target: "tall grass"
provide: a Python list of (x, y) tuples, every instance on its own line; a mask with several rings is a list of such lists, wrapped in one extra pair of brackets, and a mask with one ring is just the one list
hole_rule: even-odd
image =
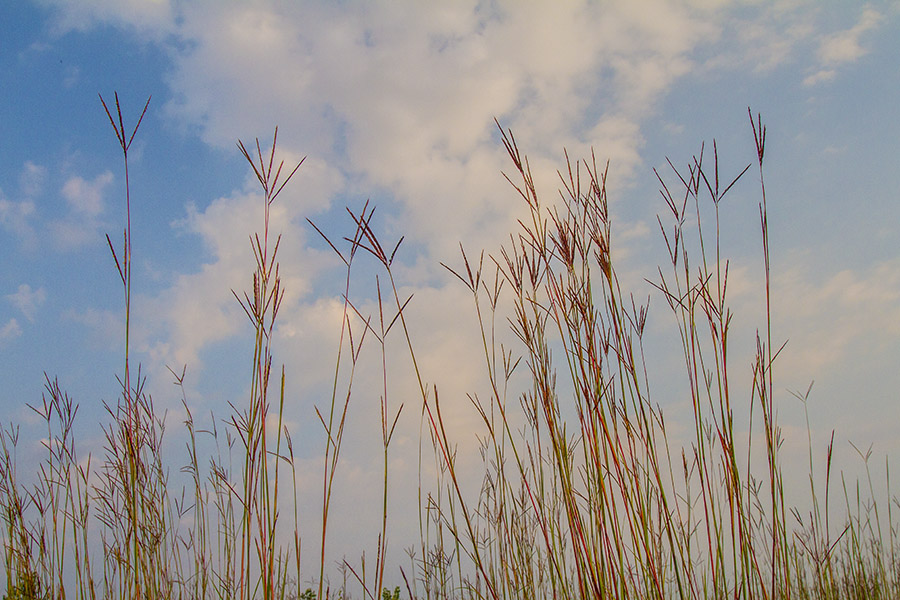
[[(320, 521), (304, 525), (318, 547), (318, 572), (301, 573), (301, 528), (293, 441), (285, 424), (285, 368), (273, 370), (275, 327), (284, 294), (278, 259), (280, 236), (270, 231), (270, 208), (304, 161), (289, 169), (276, 156), (277, 128), (269, 151), (237, 143), (260, 185), (263, 202), (259, 232), (250, 237), (254, 258), (250, 290), (234, 294), (255, 332), (248, 356), (247, 402), (206, 430), (197, 427), (185, 389), (186, 368), (172, 374), (181, 388), (187, 436), (187, 465), (171, 465), (162, 459), (165, 423), (130, 358), (132, 233), (128, 153), (149, 105), (149, 98), (133, 128), (126, 128), (117, 95), (114, 110), (100, 98), (121, 149), (125, 171), (125, 225), (121, 247), (106, 237), (123, 288), (125, 323), (124, 365), (117, 402), (106, 406), (105, 444), (100, 458), (79, 457), (73, 431), (78, 406), (49, 375), (41, 401), (31, 407), (46, 426), (45, 455), (35, 476), (20, 478), (16, 460), (20, 429), (12, 424), (0, 431), (0, 499), (7, 598), (347, 598), (352, 587), (363, 598), (401, 598), (399, 580), (408, 598), (900, 598), (900, 578), (894, 496), (876, 500), (869, 453), (862, 453), (867, 480), (853, 483), (841, 476), (841, 503), (833, 498), (833, 435), (824, 458), (824, 482), (813, 477), (820, 459), (809, 437), (809, 508), (787, 504), (775, 379), (778, 353), (775, 341), (764, 167), (766, 132), (760, 116), (750, 118), (760, 184), (759, 223), (765, 311), (757, 332), (750, 389), (735, 382), (730, 330), (733, 316), (728, 297), (729, 262), (720, 225), (722, 200), (753, 165), (721, 181), (716, 143), (710, 156), (702, 149), (685, 168), (657, 174), (664, 207), (658, 225), (667, 257), (648, 285), (674, 319), (685, 376), (665, 385), (682, 393), (690, 409), (686, 442), (670, 438), (663, 411), (653, 399), (645, 352), (649, 304), (623, 289), (613, 258), (614, 233), (606, 192), (607, 165), (566, 159), (558, 202), (549, 203), (539, 196), (528, 162), (510, 131), (500, 131), (513, 168), (507, 178), (525, 208), (519, 229), (496, 254), (474, 260), (463, 248), (458, 266), (446, 268), (471, 293), (487, 392), (468, 396), (480, 419), (481, 473), (462, 468), (457, 448), (473, 440), (455, 437), (445, 419), (445, 400), (420, 370), (407, 313), (412, 298), (401, 295), (394, 262), (402, 241), (384, 246), (375, 230), (373, 207), (349, 212), (352, 233), (338, 242), (311, 222), (345, 266), (342, 321), (330, 395), (314, 412), (324, 431)], [(343, 559), (344, 582), (333, 588), (328, 581), (328, 531), (345, 432), (363, 346), (375, 344), (380, 361), (381, 520), (375, 538), (375, 563)], [(409, 567), (387, 564), (392, 512), (389, 478), (391, 443), (402, 412), (416, 404), (421, 415), (419, 540)], [(408, 353), (419, 397), (394, 398), (389, 383), (388, 337), (399, 336)], [(354, 284), (360, 250), (376, 260), (374, 315), (363, 313)], [(186, 473), (186, 483), (173, 486), (172, 467)]]
[[(673, 315), (680, 339), (692, 422), (690, 443), (680, 448), (669, 442), (663, 410), (652, 401), (644, 351), (648, 306), (622, 290), (612, 259), (613, 238), (606, 193), (606, 167), (600, 169), (595, 160), (568, 162), (561, 174), (561, 203), (543, 205), (527, 162), (510, 131), (503, 132), (503, 142), (515, 170), (508, 180), (529, 210), (518, 231), (485, 268), (483, 256), (474, 264), (463, 250), (461, 267), (449, 270), (470, 290), (480, 328), (489, 395), (470, 397), (485, 426), (483, 487), (473, 503), (463, 485), (436, 392), (425, 404), (444, 493), (431, 496), (432, 524), (440, 541), (447, 530), (453, 543), (439, 548), (441, 555), (465, 555), (451, 581), (427, 590), (429, 597), (465, 596), (492, 598), (677, 597), (794, 598), (894, 598), (899, 593), (894, 522), (880, 516), (898, 501), (891, 495), (877, 504), (870, 478), (868, 499), (845, 488), (846, 513), (842, 533), (829, 526), (832, 444), (827, 451), (824, 507), (813, 477), (813, 449), (810, 441), (810, 516), (787, 506), (773, 372), (781, 347), (773, 347), (771, 282), (764, 164), (766, 131), (760, 117), (750, 115), (760, 183), (759, 222), (762, 243), (764, 322), (758, 327), (750, 393), (734, 386), (729, 335), (733, 315), (727, 297), (729, 266), (720, 229), (721, 200), (752, 165), (732, 179), (721, 179), (716, 144), (710, 162), (702, 150), (684, 170), (671, 165), (675, 186), (657, 173), (667, 212), (658, 221), (669, 259), (650, 282)], [(509, 390), (522, 353), (529, 388), (511, 399)], [(516, 348), (497, 345), (496, 323), (508, 320), (517, 339)], [(512, 311), (498, 314), (503, 292), (512, 296)], [(736, 410), (746, 414), (749, 430), (736, 428)], [(762, 442), (761, 466), (753, 445)]]

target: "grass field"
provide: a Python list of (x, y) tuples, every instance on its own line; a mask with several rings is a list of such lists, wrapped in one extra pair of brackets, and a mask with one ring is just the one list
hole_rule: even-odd
[[(717, 148), (696, 155), (688, 169), (657, 175), (663, 200), (658, 228), (668, 251), (653, 278), (657, 306), (672, 314), (680, 342), (671, 352), (683, 357), (683, 394), (691, 400), (689, 443), (670, 443), (664, 411), (650, 396), (644, 349), (648, 307), (621, 287), (610, 248), (614, 237), (608, 212), (605, 167), (592, 157), (562, 164), (560, 198), (539, 198), (527, 160), (510, 131), (500, 130), (511, 166), (507, 179), (529, 213), (496, 256), (465, 250), (449, 270), (469, 292), (482, 335), (476, 353), (483, 356), (490, 393), (469, 396), (481, 419), (482, 472), (460, 472), (457, 445), (445, 422), (439, 389), (426, 383), (393, 265), (401, 244), (382, 245), (369, 205), (352, 216), (350, 234), (333, 236), (314, 226), (346, 267), (343, 312), (331, 397), (313, 416), (324, 427), (321, 538), (302, 541), (322, 555), (317, 573), (301, 572), (297, 481), (292, 438), (283, 422), (286, 370), (273, 365), (273, 335), (283, 294), (278, 257), (280, 237), (270, 230), (269, 210), (300, 165), (285, 165), (276, 157), (277, 129), (270, 151), (238, 144), (259, 182), (264, 204), (258, 233), (251, 239), (255, 260), (250, 290), (235, 294), (255, 332), (248, 397), (210, 432), (218, 453), (202, 455), (188, 399), (184, 400), (190, 463), (166, 464), (161, 451), (165, 425), (130, 354), (132, 259), (128, 151), (141, 123), (126, 127), (117, 98), (104, 106), (123, 153), (126, 185), (124, 237), (108, 240), (123, 289), (126, 332), (118, 401), (107, 405), (104, 449), (90, 458), (77, 455), (73, 431), (77, 408), (56, 379), (48, 376), (44, 397), (32, 406), (46, 425), (45, 457), (36, 476), (21, 477), (16, 465), (17, 426), (8, 423), (0, 436), (0, 497), (7, 599), (44, 598), (582, 598), (899, 598), (900, 586), (895, 497), (876, 499), (872, 479), (853, 483), (832, 470), (833, 442), (822, 457), (810, 444), (808, 480), (785, 479), (773, 368), (781, 346), (773, 339), (766, 192), (764, 180), (765, 125), (749, 113), (757, 161), (743, 170), (760, 176), (759, 223), (766, 317), (757, 330), (751, 390), (735, 385), (730, 342), (729, 265), (719, 230), (719, 204), (737, 180), (720, 177)], [(382, 518), (373, 563), (346, 562), (343, 583), (330, 584), (326, 533), (361, 346), (375, 347), (386, 365), (388, 335), (402, 337), (418, 384), (418, 397), (389, 401), (386, 370), (379, 425), (384, 474), (378, 497)], [(419, 543), (408, 565), (388, 564), (389, 450), (401, 409), (421, 414)], [(363, 315), (350, 292), (350, 281), (361, 252), (379, 263), (376, 315)], [(807, 485), (811, 506), (789, 506), (785, 490)], [(175, 493), (169, 476), (181, 470), (189, 483)], [(512, 382), (514, 373), (529, 382), (522, 390)], [(499, 343), (509, 326), (515, 344)], [(467, 487), (473, 478), (481, 483), (474, 496)], [(814, 478), (815, 464), (824, 467), (825, 478)], [(405, 584), (388, 590), (388, 580)]]

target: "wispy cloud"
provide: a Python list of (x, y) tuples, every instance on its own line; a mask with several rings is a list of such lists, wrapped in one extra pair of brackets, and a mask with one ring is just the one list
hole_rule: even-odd
[(61, 195), (65, 199), (69, 209), (69, 213), (61, 218), (51, 220), (48, 224), (55, 245), (61, 249), (76, 249), (103, 238), (98, 234), (101, 224), (100, 217), (104, 211), (104, 193), (113, 180), (111, 171), (105, 171), (91, 180), (86, 180), (79, 176), (73, 176), (66, 180), (61, 189)]
[[(19, 173), (19, 200), (11, 200), (0, 191), (0, 227), (17, 237), (25, 248), (36, 249), (40, 239), (47, 241), (39, 247), (72, 250), (102, 239), (98, 232), (104, 210), (104, 194), (113, 180), (113, 174), (108, 170), (89, 180), (79, 176), (70, 176), (62, 185), (59, 192), (65, 203), (66, 210), (52, 215), (46, 214), (47, 205), (46, 188), (49, 177), (47, 167), (27, 160)], [(40, 205), (44, 210), (38, 211)]]
[(61, 193), (68, 203), (73, 212), (90, 217), (96, 217), (104, 211), (103, 200), (103, 192), (113, 180), (113, 175), (109, 170), (95, 177), (92, 181), (88, 181), (79, 176), (70, 177), (62, 187)]
[(33, 322), (38, 309), (46, 301), (46, 290), (42, 287), (34, 290), (27, 284), (21, 284), (15, 293), (6, 295), (5, 298), (18, 310), (22, 313), (29, 322)]
[(42, 193), (47, 177), (47, 167), (36, 164), (31, 161), (26, 161), (20, 174), (20, 188), (21, 192), (24, 196), (29, 198), (37, 196)]
[(15, 318), (12, 318), (3, 325), (0, 329), (0, 342), (8, 341), (20, 336), (22, 332), (21, 328)]
[[(830, 275), (822, 282), (811, 281), (809, 276), (804, 274), (804, 265), (800, 264), (779, 277), (779, 314), (791, 331), (791, 363), (787, 370), (809, 373), (811, 377), (854, 361), (863, 344), (871, 349), (885, 348), (900, 336), (900, 260), (894, 259), (881, 262), (859, 272), (844, 270)], [(824, 328), (815, 324), (828, 324)]]
[(883, 17), (877, 10), (867, 7), (863, 12), (857, 24), (845, 31), (838, 32), (827, 36), (822, 40), (817, 54), (824, 65), (836, 65), (854, 61), (867, 54), (868, 50), (859, 45), (862, 35), (878, 26)]
[(31, 221), (35, 212), (35, 204), (32, 200), (12, 201), (7, 199), (0, 189), (0, 225), (6, 231), (15, 235), (27, 244), (34, 241), (34, 231), (31, 224)]
[(169, 0), (94, 0), (87, 2), (76, 0), (38, 0), (39, 4), (56, 8), (52, 15), (52, 23), (56, 32), (60, 34), (74, 30), (83, 31), (93, 28), (99, 21), (132, 28), (143, 35), (157, 38), (170, 30), (175, 14), (173, 3)]
[(36, 199), (40, 197), (44, 190), (48, 176), (48, 171), (46, 167), (27, 160), (19, 172), (18, 184), (19, 190), (18, 199), (9, 199), (0, 188), (0, 227), (17, 237), (22, 245), (28, 248), (34, 248), (37, 243), (37, 237), (35, 231), (35, 223), (37, 219)]
[(857, 60), (869, 52), (861, 43), (861, 39), (865, 33), (875, 29), (883, 19), (883, 15), (872, 7), (865, 7), (856, 25), (846, 30), (837, 32), (822, 37), (817, 52), (820, 68), (814, 73), (804, 79), (804, 85), (811, 86), (821, 82), (831, 81), (835, 78), (838, 67)]
[[(216, 200), (203, 210), (189, 207), (188, 217), (178, 224), (179, 228), (200, 237), (212, 257), (195, 273), (178, 275), (169, 288), (156, 297), (146, 299), (146, 309), (154, 317), (154, 326), (143, 336), (148, 349), (164, 363), (201, 365), (201, 352), (207, 345), (225, 340), (240, 331), (245, 318), (232, 292), (240, 293), (249, 286), (253, 258), (250, 239), (263, 225), (263, 198), (251, 190), (256, 181), (248, 180), (248, 189)], [(296, 215), (313, 214), (321, 208), (323, 202), (344, 184), (341, 175), (318, 160), (307, 160), (273, 205), (270, 220), (273, 236), (282, 235), (278, 253), (283, 262), (280, 271), (285, 290), (281, 315), (298, 311), (300, 303), (311, 287), (311, 280), (330, 259), (307, 247), (309, 229)]]

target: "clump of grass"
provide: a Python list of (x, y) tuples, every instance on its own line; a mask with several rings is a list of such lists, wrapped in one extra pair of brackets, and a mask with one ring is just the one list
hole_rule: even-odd
[[(423, 398), (439, 471), (438, 492), (429, 497), (428, 513), (435, 542), (418, 564), (427, 597), (520, 598), (648, 597), (895, 598), (899, 584), (893, 521), (885, 529), (878, 506), (857, 499), (854, 518), (849, 492), (845, 533), (832, 538), (827, 498), (833, 446), (828, 445), (825, 510), (812, 485), (813, 511), (806, 522), (786, 506), (773, 370), (780, 348), (773, 348), (767, 200), (764, 180), (765, 126), (750, 114), (761, 186), (759, 210), (764, 276), (765, 321), (759, 330), (749, 398), (735, 389), (728, 334), (733, 315), (727, 299), (728, 269), (720, 232), (720, 202), (751, 165), (732, 179), (720, 180), (717, 146), (708, 165), (702, 149), (685, 171), (670, 164), (679, 186), (673, 188), (657, 173), (669, 216), (658, 221), (670, 263), (650, 282), (673, 314), (680, 336), (691, 409), (693, 438), (688, 448), (671, 447), (662, 410), (652, 400), (643, 349), (648, 306), (622, 290), (612, 258), (613, 237), (606, 193), (606, 172), (595, 160), (568, 162), (561, 174), (561, 202), (549, 207), (539, 198), (528, 163), (510, 131), (501, 132), (515, 172), (510, 182), (528, 209), (520, 230), (485, 267), (484, 255), (475, 263), (462, 251), (462, 267), (450, 270), (471, 293), (480, 329), (489, 394), (470, 396), (484, 427), (482, 450), (485, 467), (480, 494), (471, 502), (442, 414), (438, 394)], [(515, 348), (497, 343), (496, 323), (508, 321), (517, 339)], [(511, 399), (513, 372), (525, 366), (528, 388)], [(757, 427), (762, 429), (764, 465), (761, 470), (751, 458)], [(735, 410), (745, 411), (751, 425), (743, 442), (735, 426)], [(512, 313), (502, 313), (504, 292), (511, 297)], [(706, 222), (707, 204), (713, 209), (713, 222)]]
[[(128, 152), (149, 106), (149, 98), (133, 128), (126, 129), (117, 95), (114, 111), (100, 98), (125, 159), (125, 225), (121, 248), (106, 237), (123, 287), (125, 322), (124, 366), (117, 402), (106, 405), (105, 443), (100, 464), (77, 455), (74, 428), (77, 405), (48, 375), (41, 403), (31, 407), (47, 427), (44, 458), (34, 478), (20, 481), (15, 457), (20, 431), (13, 425), (0, 430), (0, 496), (7, 598), (349, 598), (348, 580), (356, 582), (364, 598), (398, 600), (402, 588), (389, 589), (390, 490), (388, 453), (402, 410), (412, 402), (420, 403), (420, 540), (407, 570), (398, 567), (406, 598), (562, 598), (613, 597), (894, 598), (900, 596), (900, 559), (887, 466), (888, 498), (876, 502), (869, 452), (859, 452), (867, 470), (865, 483), (842, 481), (843, 515), (835, 521), (832, 488), (833, 437), (826, 450), (824, 483), (816, 480), (812, 438), (809, 443), (810, 510), (786, 506), (774, 369), (780, 349), (773, 344), (767, 201), (763, 173), (766, 133), (761, 117), (750, 115), (760, 182), (759, 222), (762, 244), (764, 319), (758, 330), (749, 391), (735, 386), (728, 287), (729, 265), (720, 228), (721, 201), (752, 165), (720, 183), (718, 149), (714, 142), (711, 159), (702, 151), (684, 168), (658, 177), (666, 212), (658, 221), (668, 257), (649, 284), (675, 319), (690, 408), (690, 441), (682, 448), (670, 441), (663, 410), (653, 401), (644, 350), (649, 303), (622, 289), (613, 258), (614, 231), (606, 191), (607, 164), (566, 159), (559, 202), (545, 204), (512, 132), (500, 130), (514, 171), (507, 178), (527, 211), (518, 231), (495, 255), (474, 260), (462, 249), (461, 266), (447, 269), (470, 291), (480, 333), (487, 393), (469, 395), (484, 429), (478, 438), (484, 469), (476, 474), (462, 471), (437, 387), (424, 383), (405, 310), (413, 298), (401, 296), (394, 263), (402, 241), (383, 246), (374, 226), (374, 207), (350, 212), (353, 234), (337, 244), (312, 223), (346, 267), (342, 318), (331, 393), (314, 411), (325, 432), (318, 572), (312, 587), (301, 592), (301, 534), (293, 443), (284, 422), (285, 368), (273, 375), (275, 325), (284, 295), (277, 256), (281, 238), (270, 230), (270, 208), (304, 161), (288, 170), (276, 159), (277, 129), (269, 153), (237, 144), (259, 181), (263, 197), (262, 228), (250, 239), (254, 260), (251, 290), (234, 294), (254, 330), (246, 404), (204, 430), (197, 425), (184, 390), (186, 367), (172, 376), (181, 388), (187, 434), (187, 484), (175, 495), (162, 448), (166, 426), (130, 357), (132, 254)], [(334, 588), (329, 585), (327, 532), (344, 435), (364, 344), (375, 343), (380, 361), (381, 522), (374, 535), (375, 562), (341, 560), (344, 582)], [(419, 397), (398, 399), (389, 394), (388, 336), (399, 336), (407, 349)], [(374, 259), (375, 315), (364, 314), (351, 287), (360, 250)], [(430, 450), (438, 476), (433, 488), (421, 481)], [(292, 491), (293, 525), (283, 504), (284, 485)], [(279, 531), (292, 530), (290, 545), (280, 545)], [(514, 336), (511, 343), (499, 342), (506, 323)], [(215, 450), (208, 458), (199, 451), (208, 441)], [(812, 390), (796, 396), (805, 404)], [(469, 489), (474, 474), (481, 487)]]
[[(292, 482), (296, 482), (290, 436), (283, 426), (284, 372), (283, 368), (277, 407), (269, 398), (274, 324), (283, 295), (277, 259), (279, 239), (271, 240), (269, 226), (270, 207), (301, 164), (284, 176), (282, 163), (275, 164), (277, 129), (270, 154), (264, 159), (258, 140), (254, 156), (239, 142), (240, 150), (254, 170), (262, 188), (264, 203), (262, 232), (250, 238), (256, 262), (251, 291), (236, 297), (250, 320), (255, 333), (247, 408), (235, 407), (226, 427), (224, 449), (215, 426), (210, 432), (220, 453), (210, 458), (209, 474), (204, 476), (197, 450), (197, 431), (186, 400), (189, 462), (184, 469), (191, 477), (193, 499), (170, 495), (169, 467), (163, 460), (164, 415), (158, 415), (139, 368), (133, 370), (130, 357), (132, 245), (128, 152), (148, 108), (149, 98), (132, 130), (126, 129), (117, 94), (114, 111), (100, 98), (120, 145), (125, 165), (125, 226), (121, 250), (106, 236), (123, 287), (125, 320), (124, 373), (119, 379), (121, 390), (117, 403), (105, 405), (110, 421), (105, 427), (104, 459), (96, 470), (90, 456), (82, 463), (76, 453), (72, 430), (78, 406), (48, 377), (42, 404), (32, 408), (48, 426), (47, 458), (40, 466), (36, 484), (30, 490), (19, 482), (15, 459), (19, 428), (9, 427), (0, 436), (0, 493), (7, 533), (4, 542), (8, 598), (65, 598), (66, 590), (80, 598), (169, 598), (173, 597), (282, 598), (299, 579), (299, 533), (295, 524), (294, 547), (286, 550), (276, 545), (276, 531), (280, 525), (279, 490), (285, 465), (290, 468)], [(91, 549), (99, 547), (103, 557), (99, 572), (92, 561)], [(236, 473), (231, 467), (232, 455), (239, 450), (242, 466)], [(189, 530), (180, 528), (183, 518), (193, 523)], [(269, 416), (275, 416), (276, 427), (268, 431)], [(183, 386), (186, 369), (175, 381)]]

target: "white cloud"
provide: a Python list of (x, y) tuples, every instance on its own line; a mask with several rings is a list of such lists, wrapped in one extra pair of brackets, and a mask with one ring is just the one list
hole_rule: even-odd
[(169, 0), (38, 0), (39, 3), (57, 9), (53, 14), (54, 29), (61, 34), (73, 30), (83, 31), (91, 29), (99, 23), (109, 23), (114, 25), (131, 27), (143, 35), (159, 38), (171, 29), (175, 15), (174, 8)]
[(3, 325), (0, 329), (0, 342), (14, 339), (22, 334), (21, 328), (15, 318), (12, 318)]
[(103, 192), (113, 180), (113, 174), (107, 170), (89, 182), (79, 176), (73, 176), (66, 181), (61, 190), (62, 194), (74, 212), (90, 217), (95, 217), (103, 212)]
[(18, 202), (7, 200), (0, 189), (0, 225), (7, 231), (17, 236), (27, 244), (32, 244), (35, 240), (34, 232), (31, 221), (35, 212), (35, 205), (33, 201), (29, 200), (24, 200)]
[(883, 19), (881, 13), (870, 7), (866, 7), (863, 11), (858, 22), (851, 28), (825, 36), (821, 39), (817, 53), (821, 68), (815, 73), (805, 78), (803, 82), (807, 87), (822, 82), (833, 80), (836, 74), (835, 67), (856, 61), (869, 52), (861, 44), (861, 37), (867, 32), (878, 27)]
[(90, 181), (78, 176), (69, 177), (60, 190), (69, 207), (69, 213), (61, 218), (54, 219), (48, 222), (47, 226), (52, 235), (53, 242), (57, 248), (65, 250), (76, 249), (101, 239), (99, 232), (101, 224), (99, 218), (105, 210), (103, 196), (106, 189), (113, 180), (111, 171), (105, 171)]
[[(635, 127), (662, 92), (690, 67), (689, 52), (704, 40), (715, 38), (716, 29), (705, 11), (693, 12), (663, 2), (639, 9), (624, 1), (601, 8), (590, 5), (500, 4), (494, 13), (474, 3), (452, 5), (439, 10), (412, 4), (379, 6), (347, 14), (324, 6), (238, 5), (211, 12), (201, 7), (186, 10), (182, 34), (193, 43), (177, 55), (171, 82), (176, 97), (166, 111), (202, 129), (207, 141), (224, 145), (269, 128), (275, 114), (290, 146), (339, 164), (348, 159), (352, 169), (372, 185), (388, 187), (409, 211), (406, 229), (447, 248), (446, 238), (464, 237), (497, 211), (509, 212), (508, 203), (498, 206), (496, 173), (506, 160), (498, 150), (493, 117), (514, 129), (534, 157), (551, 156), (556, 163), (564, 144), (602, 144), (604, 154), (636, 157), (634, 141), (623, 136), (613, 140), (595, 137), (595, 128), (612, 114)], [(422, 217), (449, 217), (428, 207), (458, 207), (464, 201), (466, 210), (453, 209), (455, 219), (430, 219), (445, 224), (444, 234)], [(623, 172), (634, 165), (615, 165)]]
[[(251, 235), (262, 231), (264, 219), (263, 197), (252, 190), (217, 199), (201, 212), (191, 206), (188, 217), (178, 226), (201, 237), (212, 258), (196, 273), (178, 275), (171, 286), (156, 298), (147, 299), (148, 309), (157, 321), (159, 330), (146, 333), (146, 342), (162, 363), (199, 365), (202, 349), (209, 344), (227, 339), (240, 331), (246, 318), (231, 290), (240, 295), (250, 287), (254, 260), (251, 248)], [(282, 313), (296, 311), (310, 287), (310, 282), (324, 261), (319, 252), (306, 247), (308, 228), (297, 216), (315, 214), (344, 183), (335, 169), (327, 167), (321, 160), (307, 159), (272, 205), (270, 220), (270, 245), (280, 235), (279, 257), (281, 261), (280, 275), (285, 292)], [(278, 156), (285, 159), (285, 169), (290, 169), (300, 158), (288, 154)], [(247, 188), (259, 187), (255, 177), (248, 177)]]
[(822, 69), (811, 75), (810, 75), (803, 79), (803, 86), (812, 86), (822, 82), (828, 82), (834, 80), (837, 74), (836, 70), (832, 69)]
[(25, 161), (19, 176), (19, 183), (22, 199), (17, 201), (8, 199), (0, 188), (0, 227), (18, 237), (26, 247), (33, 247), (37, 241), (33, 223), (36, 218), (36, 209), (35, 198), (42, 193), (47, 177), (47, 168), (30, 161)]
[(36, 164), (31, 161), (26, 161), (20, 175), (20, 187), (24, 196), (32, 198), (38, 195), (42, 192), (47, 176), (47, 168), (41, 165)]
[(860, 46), (860, 39), (863, 34), (877, 27), (882, 19), (882, 15), (875, 9), (867, 6), (863, 11), (858, 23), (848, 30), (831, 34), (823, 39), (818, 50), (818, 56), (825, 65), (836, 65), (854, 61), (867, 54), (868, 50)]
[(46, 299), (46, 292), (43, 286), (33, 291), (28, 284), (20, 284), (16, 293), (5, 295), (6, 299), (14, 305), (26, 318), (29, 322), (33, 322), (38, 308), (43, 304)]
[(787, 371), (807, 373), (810, 379), (821, 377), (822, 373), (842, 365), (851, 364), (861, 356), (863, 344), (869, 352), (887, 347), (900, 333), (900, 260), (894, 259), (879, 263), (862, 272), (844, 270), (830, 276), (819, 284), (804, 276), (804, 264), (800, 263), (793, 269), (781, 275), (777, 280), (779, 309), (786, 332), (790, 332), (791, 357)]
[(726, 11), (720, 12), (722, 25), (721, 40), (726, 43), (715, 44), (711, 55), (702, 63), (706, 69), (727, 68), (748, 68), (756, 75), (766, 74), (797, 59), (797, 46), (815, 33), (814, 20), (816, 12), (812, 2), (786, 0), (779, 2), (756, 3), (749, 11), (744, 6), (733, 12)]

